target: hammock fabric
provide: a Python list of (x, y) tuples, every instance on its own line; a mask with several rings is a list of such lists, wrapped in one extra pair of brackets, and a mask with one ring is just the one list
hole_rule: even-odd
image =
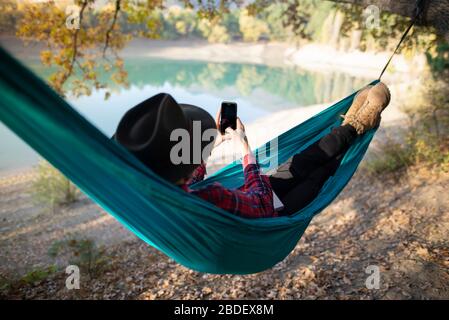
[[(316, 198), (306, 207), (292, 216), (261, 219), (246, 219), (231, 214), (188, 193), (160, 178), (119, 145), (112, 141), (76, 111), (46, 84), (0, 47), (0, 120), (72, 181), (85, 193), (139, 237), (184, 266), (202, 272), (240, 274), (255, 273), (271, 267), (285, 258), (295, 246), (313, 217), (331, 203), (350, 180), (363, 157), (375, 132), (372, 130), (356, 140), (346, 154), (334, 176), (328, 180)], [(334, 127), (341, 123), (340, 114), (345, 114), (353, 99), (353, 94), (278, 137), (278, 163), (283, 162), (329, 132)], [(217, 181), (228, 187), (237, 187), (243, 184), (242, 165), (237, 160), (199, 184), (198, 187)], [(268, 143), (257, 150), (266, 156), (258, 159), (265, 172), (272, 169), (267, 165), (275, 154), (269, 152), (272, 144)]]

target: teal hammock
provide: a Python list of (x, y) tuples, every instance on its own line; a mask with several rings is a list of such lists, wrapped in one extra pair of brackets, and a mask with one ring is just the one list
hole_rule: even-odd
[[(260, 219), (246, 219), (231, 214), (182, 190), (159, 177), (142, 164), (122, 147), (108, 138), (76, 111), (46, 84), (0, 47), (0, 120), (72, 181), (86, 194), (140, 238), (184, 266), (201, 272), (239, 274), (255, 273), (271, 267), (285, 258), (296, 245), (313, 217), (333, 201), (353, 176), (373, 137), (375, 129), (358, 138), (347, 152), (334, 176), (329, 179), (315, 199), (307, 206), (292, 216)], [(301, 124), (280, 135), (277, 142), (277, 155), (270, 141), (255, 152), (266, 155), (258, 159), (264, 171), (272, 170), (270, 158), (277, 156), (279, 164), (330, 132), (331, 128), (341, 124), (341, 117), (351, 105), (354, 93)], [(228, 187), (239, 187), (243, 182), (241, 161), (235, 161), (209, 178), (196, 185), (197, 188), (217, 181)]]

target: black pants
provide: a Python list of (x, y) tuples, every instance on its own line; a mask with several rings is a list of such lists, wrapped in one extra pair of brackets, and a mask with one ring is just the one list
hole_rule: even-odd
[(285, 207), (280, 213), (282, 215), (287, 215), (295, 213), (308, 204), (314, 199), (321, 189), (324, 184), (336, 171), (344, 155), (357, 136), (355, 129), (349, 125), (345, 125), (333, 129), (331, 133), (325, 136), (301, 152), (295, 155), (277, 169), (276, 173), (270, 176), (270, 180), (273, 190), (283, 203)]

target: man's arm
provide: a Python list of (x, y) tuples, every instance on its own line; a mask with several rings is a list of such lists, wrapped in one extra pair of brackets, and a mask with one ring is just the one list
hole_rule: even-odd
[(271, 186), (268, 177), (260, 174), (260, 170), (256, 160), (250, 148), (245, 132), (245, 128), (238, 118), (236, 131), (228, 128), (227, 133), (228, 139), (232, 140), (235, 146), (240, 148), (243, 158), (243, 163), (245, 183), (241, 189), (228, 189), (218, 184), (210, 186), (198, 191), (197, 195), (225, 210), (243, 217), (250, 218), (255, 218), (270, 217), (274, 215), (273, 200), (273, 195)]
[(194, 194), (224, 210), (239, 216), (247, 218), (264, 218), (277, 216), (273, 206), (273, 193), (267, 176), (260, 175), (258, 165), (256, 164), (251, 164), (244, 168), (245, 180), (245, 184), (243, 188), (239, 189), (228, 189), (217, 183), (210, 185), (198, 190), (190, 191)]
[(189, 179), (186, 183), (189, 186), (201, 181), (204, 180), (204, 176), (206, 175), (206, 166), (204, 162), (200, 165), (200, 166), (196, 168)]

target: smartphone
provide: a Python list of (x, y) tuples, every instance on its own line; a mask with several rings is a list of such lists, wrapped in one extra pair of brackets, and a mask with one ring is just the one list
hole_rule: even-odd
[(230, 127), (235, 130), (237, 125), (237, 103), (233, 102), (229, 102), (225, 101), (226, 102), (222, 102), (221, 107), (220, 128), (220, 132), (225, 135), (225, 130), (229, 127)]

